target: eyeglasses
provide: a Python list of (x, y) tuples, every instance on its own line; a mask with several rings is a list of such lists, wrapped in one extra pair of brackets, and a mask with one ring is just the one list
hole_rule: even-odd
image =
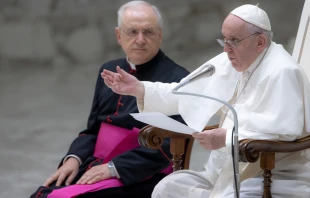
[(236, 48), (240, 42), (256, 34), (261, 34), (260, 32), (256, 32), (244, 38), (239, 40), (240, 39), (234, 38), (230, 39), (222, 38), (216, 39), (219, 44), (223, 47), (224, 47), (226, 43), (233, 48)]
[[(142, 33), (144, 37), (150, 38), (156, 35), (156, 32), (161, 28), (149, 28), (141, 30), (141, 34)], [(140, 30), (132, 28), (126, 29), (122, 29), (121, 27), (122, 32), (124, 32), (126, 36), (133, 38), (138, 36), (140, 32)]]

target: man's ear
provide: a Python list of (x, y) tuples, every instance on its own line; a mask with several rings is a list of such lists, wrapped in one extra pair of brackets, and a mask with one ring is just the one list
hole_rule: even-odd
[(163, 33), (161, 27), (159, 30), (160, 44), (162, 43), (162, 35)]
[(121, 45), (121, 38), (120, 37), (121, 31), (119, 27), (116, 27), (115, 30), (116, 38), (118, 42), (119, 45)]
[(266, 35), (262, 34), (260, 34), (259, 36), (258, 34), (257, 45), (257, 52), (259, 52), (259, 53), (263, 51), (268, 43), (267, 44), (267, 39)]

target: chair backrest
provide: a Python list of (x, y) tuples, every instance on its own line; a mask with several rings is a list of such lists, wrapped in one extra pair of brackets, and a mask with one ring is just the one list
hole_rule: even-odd
[(292, 54), (293, 58), (297, 61), (304, 70), (307, 76), (308, 80), (310, 80), (310, 0), (305, 0), (305, 3), (303, 9), (299, 26), (295, 43), (294, 49)]

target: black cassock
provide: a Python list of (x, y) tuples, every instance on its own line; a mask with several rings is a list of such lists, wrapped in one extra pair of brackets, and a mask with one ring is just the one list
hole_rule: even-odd
[[(116, 66), (120, 66), (122, 69), (131, 74), (141, 81), (162, 82), (167, 83), (178, 82), (190, 73), (187, 70), (177, 64), (170, 59), (160, 50), (154, 58), (145, 64), (140, 65), (136, 65), (136, 70), (132, 70), (125, 58), (111, 61), (104, 64), (100, 69), (97, 81), (90, 115), (88, 120), (87, 129), (81, 132), (78, 137), (74, 140), (69, 149), (67, 155), (72, 154), (79, 156), (83, 162), (79, 169), (79, 171), (72, 183), (75, 184), (90, 166), (100, 165), (103, 162), (98, 160), (93, 156), (97, 137), (101, 123), (104, 122), (128, 129), (137, 128), (143, 128), (145, 124), (132, 118), (128, 113), (137, 113), (138, 111), (135, 97), (116, 94), (109, 88), (105, 85), (100, 73), (105, 69), (116, 72)], [(106, 189), (78, 196), (79, 198), (94, 197), (103, 197), (101, 198), (111, 197), (115, 198), (122, 197), (151, 197), (151, 193), (154, 187), (165, 175), (159, 172), (169, 166), (170, 162), (160, 150), (145, 148), (141, 146), (132, 150), (126, 152), (112, 159), (113, 162), (120, 176), (124, 186)], [(40, 186), (35, 193), (31, 195), (31, 198), (37, 197), (44, 198), (55, 189), (65, 187), (56, 187), (54, 182), (51, 186), (47, 187)], [(171, 157), (169, 144), (169, 140), (165, 140), (162, 149), (167, 156)], [(182, 118), (179, 116), (171, 116), (176, 120), (183, 122)], [(147, 180), (143, 180), (149, 176), (154, 176)]]

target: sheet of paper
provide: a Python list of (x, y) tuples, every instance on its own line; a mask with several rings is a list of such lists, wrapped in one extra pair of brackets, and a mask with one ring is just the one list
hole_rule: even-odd
[(137, 120), (150, 125), (163, 129), (180, 133), (187, 134), (191, 134), (198, 131), (191, 128), (186, 125), (175, 120), (161, 113), (157, 112), (152, 112), (148, 113), (135, 113), (129, 114), (134, 118)]

